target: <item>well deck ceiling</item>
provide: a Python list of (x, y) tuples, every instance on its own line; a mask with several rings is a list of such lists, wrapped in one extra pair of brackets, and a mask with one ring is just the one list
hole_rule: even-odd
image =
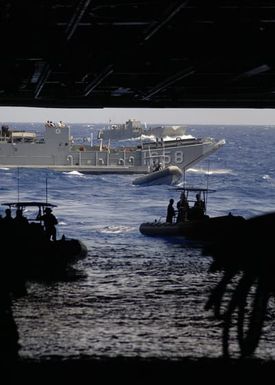
[(256, 1), (238, 1), (230, 0), (212, 1), (190, 0), (185, 1), (119, 0), (115, 1), (71, 0), (14, 0), (0, 2), (0, 32), (1, 46), (0, 69), (0, 105), (54, 107), (87, 107), (91, 108), (112, 107), (136, 107), (151, 108), (174, 107), (178, 108), (233, 107), (273, 108), (275, 104), (275, 2), (266, 0)]

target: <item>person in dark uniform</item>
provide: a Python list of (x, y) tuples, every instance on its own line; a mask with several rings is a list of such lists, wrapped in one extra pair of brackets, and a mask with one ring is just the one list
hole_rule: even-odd
[(198, 192), (196, 195), (196, 201), (194, 205), (194, 207), (198, 209), (204, 214), (205, 210), (205, 204), (203, 200), (202, 200), (200, 195)]
[(200, 193), (197, 193), (196, 196), (196, 200), (192, 209), (192, 219), (200, 219), (204, 217), (205, 211), (205, 204), (203, 200), (201, 198)]
[(19, 208), (16, 211), (16, 215), (14, 219), (13, 218), (13, 223), (18, 226), (25, 226), (29, 224), (28, 220), (23, 214), (23, 210)]
[(56, 241), (56, 229), (55, 225), (59, 224), (57, 219), (52, 212), (51, 208), (47, 207), (46, 208), (43, 215), (38, 218), (44, 222), (44, 226), (47, 238), (50, 240)]
[(167, 212), (166, 221), (168, 223), (172, 223), (173, 221), (173, 219), (176, 213), (174, 207), (173, 208), (174, 200), (175, 199), (170, 199), (169, 204), (167, 208)]
[(13, 219), (11, 214), (11, 210), (12, 209), (8, 208), (5, 211), (5, 215), (2, 220), (4, 224), (5, 223), (7, 225), (9, 225), (13, 223)]
[(188, 216), (189, 208), (189, 204), (184, 192), (181, 195), (180, 199), (177, 203), (178, 214), (177, 218), (177, 222), (183, 222), (187, 220)]

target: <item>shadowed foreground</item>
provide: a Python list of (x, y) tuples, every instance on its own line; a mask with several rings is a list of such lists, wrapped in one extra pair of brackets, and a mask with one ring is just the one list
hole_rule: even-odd
[(70, 359), (66, 360), (58, 359), (51, 359), (42, 361), (28, 360), (20, 360), (12, 364), (6, 365), (6, 369), (7, 377), (6, 383), (12, 383), (16, 378), (20, 378), (20, 383), (32, 383), (41, 384), (54, 382), (61, 384), (74, 381), (77, 383), (93, 383), (97, 384), (104, 383), (132, 384), (179, 383), (194, 383), (195, 380), (203, 380), (203, 383), (224, 383), (242, 380), (242, 381), (271, 379), (275, 372), (275, 361), (265, 361), (254, 359), (233, 359), (211, 358), (170, 360), (160, 359), (118, 358), (85, 358), (83, 359)]
[[(231, 330), (234, 323), (234, 316), (236, 320), (237, 338), (240, 349), (240, 356), (245, 357), (252, 356), (259, 344), (266, 318), (269, 301), (275, 294), (275, 268), (274, 245), (275, 212), (253, 217), (232, 226), (220, 228), (219, 235), (205, 251), (213, 257), (213, 261), (209, 271), (222, 272), (222, 277), (218, 283), (212, 290), (205, 309), (213, 309), (215, 317), (223, 322), (222, 344), (224, 357), (229, 357), (230, 353), (229, 343)], [(229, 300), (226, 304), (225, 297), (229, 293)], [(218, 229), (211, 229), (212, 234)]]
[[(257, 359), (252, 357), (260, 341), (268, 301), (275, 293), (274, 275), (275, 271), (275, 262), (273, 250), (273, 236), (275, 221), (275, 213), (252, 218), (239, 226), (229, 227), (217, 243), (211, 244), (211, 249), (207, 250), (213, 257), (212, 271), (221, 272), (221, 279), (211, 292), (206, 308), (213, 309), (216, 317), (222, 321), (223, 330), (222, 341), (224, 358), (202, 358), (198, 359), (186, 358), (177, 360), (130, 358), (123, 357), (111, 358), (82, 357), (81, 359), (63, 359), (59, 357), (51, 357), (46, 360), (9, 359), (5, 364), (2, 360), (1, 376), (6, 376), (5, 384), (12, 383), (18, 383), (18, 377), (21, 384), (49, 384), (53, 383), (66, 384), (70, 382), (98, 384), (104, 383), (113, 384), (154, 384), (195, 383), (200, 379), (202, 384), (208, 383), (212, 384), (239, 383), (251, 384), (256, 382), (260, 384), (272, 381), (275, 374), (275, 361)], [(237, 318), (237, 336), (240, 348), (241, 358), (237, 359), (229, 359), (229, 335), (235, 314)], [(225, 295), (233, 278), (237, 281), (226, 305), (222, 306)], [(247, 305), (251, 288), (255, 289), (251, 296), (251, 311), (246, 321)]]

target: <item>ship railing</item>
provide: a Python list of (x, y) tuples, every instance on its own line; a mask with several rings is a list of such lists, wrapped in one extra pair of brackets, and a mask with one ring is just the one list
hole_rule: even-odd
[[(180, 139), (171, 140), (158, 142), (149, 142), (143, 143), (142, 147), (140, 146), (137, 147), (147, 150), (148, 148), (153, 149), (160, 148), (170, 146), (168, 147), (175, 145), (175, 146), (179, 146), (184, 145), (184, 146), (198, 144), (202, 143), (207, 139), (199, 138)], [(212, 141), (214, 140), (212, 139), (211, 139)]]
[(5, 136), (1, 136), (0, 139), (0, 143), (7, 143), (9, 138), (8, 138)]

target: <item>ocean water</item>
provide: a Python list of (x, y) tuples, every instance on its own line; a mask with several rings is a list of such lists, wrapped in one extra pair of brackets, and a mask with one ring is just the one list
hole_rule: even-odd
[[(53, 282), (28, 282), (28, 296), (14, 300), (13, 311), (20, 337), (20, 357), (37, 359), (52, 357), (72, 358), (85, 356), (178, 358), (185, 357), (218, 357), (222, 355), (221, 339), (222, 331), (220, 322), (214, 319), (212, 311), (205, 311), (204, 307), (210, 291), (219, 280), (220, 275), (207, 272), (212, 259), (203, 255), (199, 246), (180, 240), (171, 240), (147, 237), (139, 233), (139, 226), (142, 222), (165, 218), (167, 204), (170, 198), (178, 199), (178, 192), (172, 186), (156, 186), (144, 187), (132, 185), (133, 175), (84, 175), (78, 172), (64, 173), (45, 170), (1, 168), (0, 172), (1, 184), (1, 201), (26, 200), (42, 200), (46, 197), (45, 180), (48, 188), (47, 199), (58, 206), (54, 211), (59, 220), (58, 234), (81, 239), (88, 248), (88, 256), (74, 265), (74, 269), (68, 278)], [(186, 184), (214, 189), (208, 198), (208, 212), (210, 216), (232, 213), (249, 217), (274, 210), (275, 194), (275, 165), (273, 155), (275, 140), (275, 127), (200, 126), (189, 128), (189, 133), (196, 136), (226, 139), (226, 144), (218, 151), (185, 173)], [(256, 351), (256, 357), (275, 359), (275, 307), (271, 300), (263, 335)], [(232, 330), (231, 349), (233, 356), (238, 356), (238, 346)], [(84, 131), (88, 128), (78, 126), (75, 131)]]

